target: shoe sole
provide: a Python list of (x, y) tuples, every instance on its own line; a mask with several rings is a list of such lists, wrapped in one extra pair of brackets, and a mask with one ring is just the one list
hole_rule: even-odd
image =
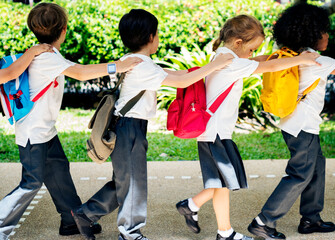
[(177, 205), (176, 206), (176, 207), (178, 211), (181, 215), (185, 217), (186, 224), (192, 232), (197, 234), (200, 233), (200, 227), (199, 229), (195, 229), (192, 227), (191, 227), (187, 224), (187, 220), (186, 216), (188, 216), (191, 214), (187, 214), (184, 209), (184, 208)]
[(272, 238), (270, 237), (263, 232), (259, 231), (256, 230), (249, 225), (248, 227), (248, 231), (254, 235), (260, 237), (262, 237), (266, 240), (276, 240), (278, 239)]
[(86, 240), (96, 240), (95, 236), (88, 236), (80, 231), (80, 229), (79, 224), (80, 226), (79, 220), (80, 216), (79, 218), (71, 209), (71, 214), (73, 217), (78, 227), (78, 229), (81, 235), (85, 237)]
[(301, 234), (305, 234), (320, 233), (325, 233), (334, 232), (334, 230), (324, 230), (326, 231), (318, 230), (312, 230), (304, 231), (306, 230), (302, 231), (298, 229), (298, 232)]
[(74, 231), (64, 232), (59, 232), (59, 235), (64, 236), (69, 236), (76, 235), (80, 234), (79, 229), (78, 231)]

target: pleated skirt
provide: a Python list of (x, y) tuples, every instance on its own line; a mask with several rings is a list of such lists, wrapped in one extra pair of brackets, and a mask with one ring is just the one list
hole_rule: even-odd
[(244, 167), (243, 162), (237, 147), (235, 143), (230, 139), (225, 139), (221, 140), (218, 135), (215, 142), (198, 142), (198, 150), (201, 168), (203, 179), (204, 189), (213, 188), (227, 188), (231, 190), (237, 190), (243, 188), (248, 188), (247, 180)]

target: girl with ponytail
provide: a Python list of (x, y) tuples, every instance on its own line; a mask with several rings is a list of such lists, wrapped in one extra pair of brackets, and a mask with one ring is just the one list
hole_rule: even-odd
[(206, 88), (207, 104), (211, 105), (214, 100), (224, 91), (231, 89), (225, 100), (213, 115), (209, 121), (205, 132), (197, 138), (200, 163), (203, 177), (204, 189), (194, 197), (186, 199), (177, 203), (176, 206), (179, 213), (185, 217), (187, 226), (195, 233), (199, 233), (200, 231), (197, 212), (204, 203), (213, 198), (213, 205), (216, 216), (218, 228), (216, 240), (249, 240), (254, 239), (239, 233), (235, 232), (230, 223), (229, 198), (229, 194), (230, 190), (237, 190), (248, 187), (247, 180), (242, 160), (236, 145), (232, 140), (232, 135), (238, 115), (238, 108), (243, 86), (243, 78), (255, 73), (259, 73), (283, 70), (290, 67), (301, 64), (316, 64), (315, 60), (319, 55), (316, 53), (304, 53), (296, 57), (283, 59), (276, 59), (264, 62), (258, 62), (261, 60), (265, 61), (266, 57), (262, 56), (251, 59), (252, 54), (262, 43), (265, 35), (261, 24), (256, 18), (246, 15), (239, 15), (228, 20), (224, 25), (220, 32), (219, 36), (213, 44), (213, 50), (217, 52), (213, 59), (221, 53), (231, 53), (234, 57), (232, 63), (223, 69), (214, 72), (206, 77)]

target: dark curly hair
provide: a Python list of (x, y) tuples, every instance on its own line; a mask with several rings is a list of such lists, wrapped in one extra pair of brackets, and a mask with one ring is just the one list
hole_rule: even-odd
[(319, 40), (322, 39), (322, 34), (326, 33), (329, 29), (330, 25), (328, 14), (326, 10), (320, 7), (315, 6), (304, 3), (300, 3), (292, 6), (286, 9), (279, 18), (274, 27), (273, 32), (273, 36), (276, 42), (279, 47), (287, 47), (297, 52), (301, 52), (305, 48), (309, 47), (315, 49)]

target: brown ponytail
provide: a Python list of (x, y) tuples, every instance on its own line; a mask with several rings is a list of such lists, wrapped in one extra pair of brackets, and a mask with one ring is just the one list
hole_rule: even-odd
[(213, 51), (217, 50), (221, 42), (228, 43), (235, 39), (242, 39), (243, 43), (246, 43), (259, 36), (263, 37), (265, 36), (264, 32), (263, 27), (259, 21), (255, 17), (247, 15), (239, 15), (228, 20), (227, 20), (220, 32), (220, 37), (214, 41), (213, 46)]
[(221, 29), (219, 38), (217, 38), (213, 44), (213, 51), (216, 51), (222, 42), (224, 38), (224, 33), (223, 29)]

